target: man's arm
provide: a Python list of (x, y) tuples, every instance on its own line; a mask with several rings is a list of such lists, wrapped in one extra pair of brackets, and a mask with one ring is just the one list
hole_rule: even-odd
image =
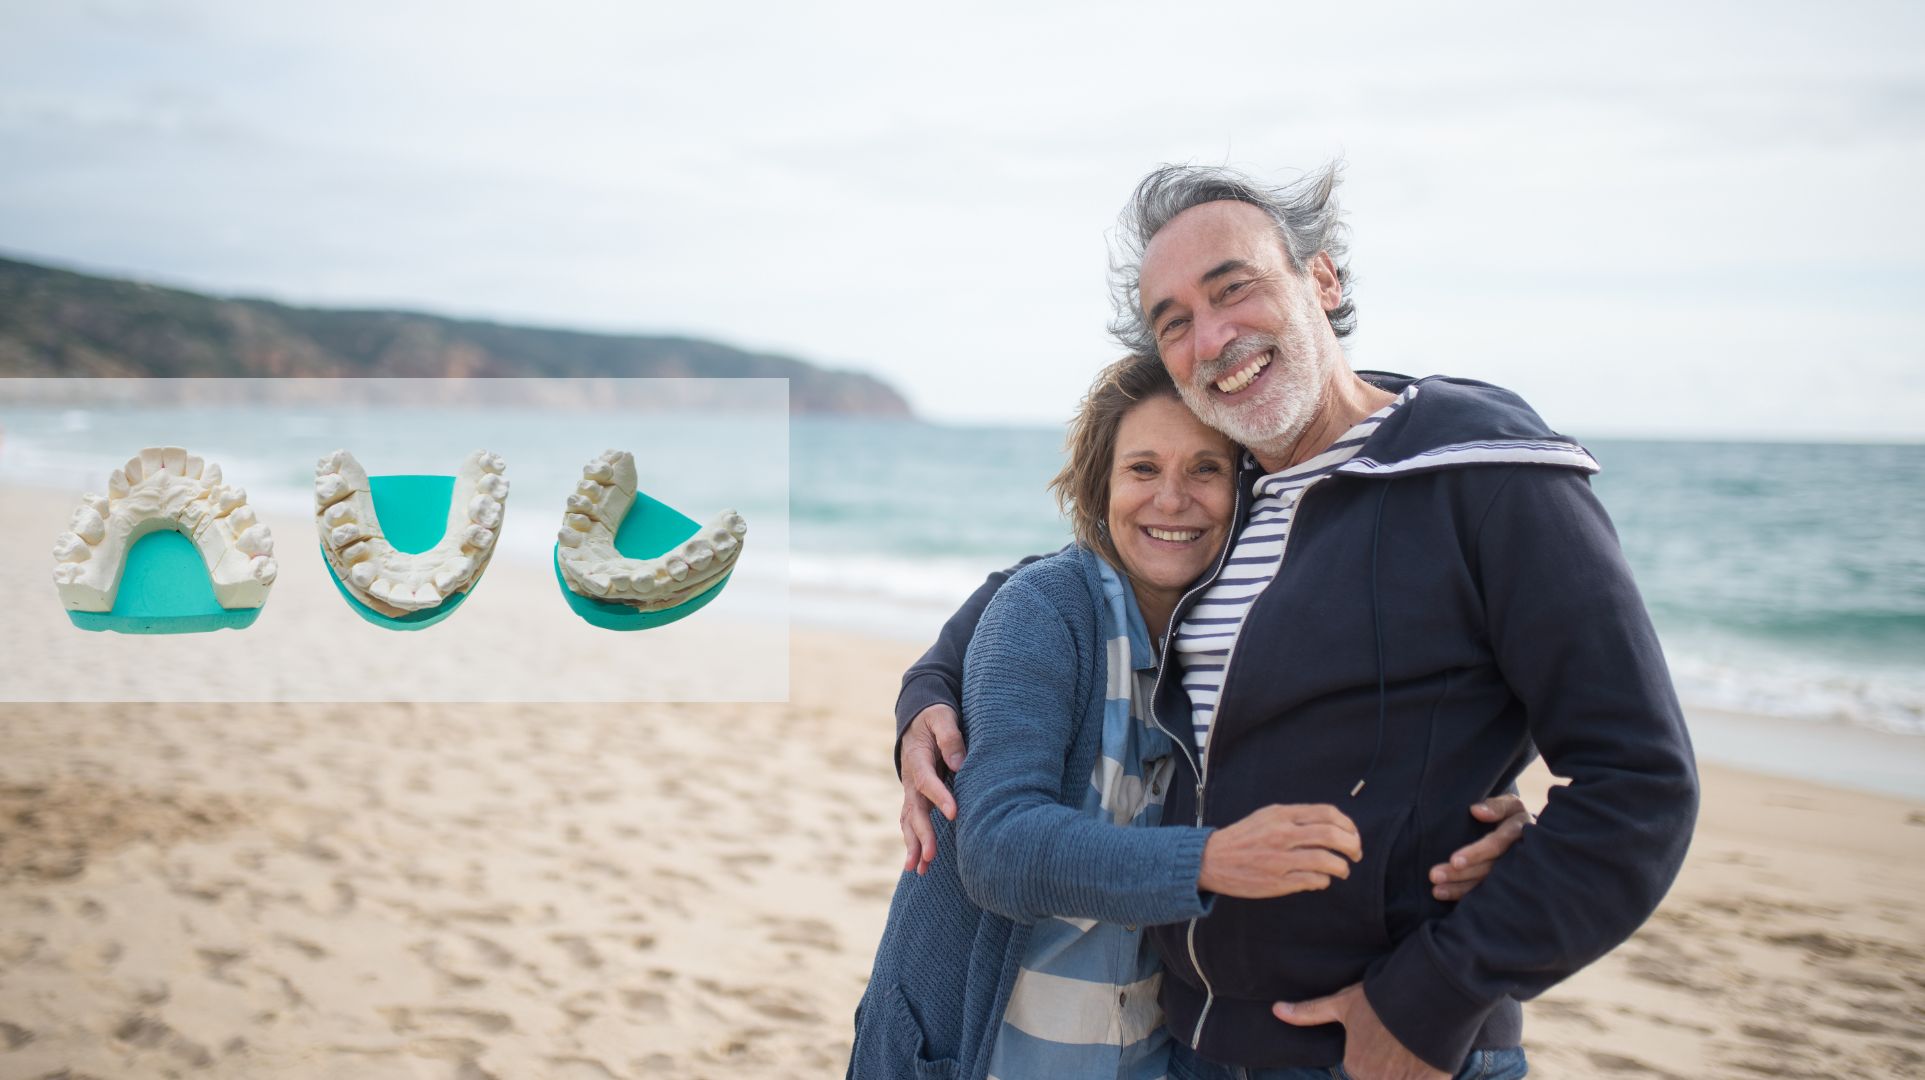
[(1456, 1070), (1487, 1013), (1503, 998), (1532, 998), (1624, 941), (1652, 914), (1682, 865), (1699, 804), (1696, 771), (1683, 717), (1658, 641), (1606, 513), (1583, 477), (1561, 470), (1521, 465), (1498, 488), (1475, 535), (1473, 555), (1496, 660), (1524, 709), (1533, 739), (1553, 773), (1571, 781), (1551, 791), (1545, 810), (1522, 844), (1495, 864), (1486, 880), (1446, 917), (1426, 923), (1366, 973), (1362, 995), (1389, 1033), (1432, 1067)]
[(904, 868), (922, 874), (938, 855), (936, 836), (929, 816), (932, 809), (953, 820), (957, 809), (947, 783), (949, 775), (961, 765), (966, 750), (960, 721), (964, 656), (977, 625), (995, 592), (1021, 567), (1044, 556), (1031, 555), (1008, 569), (992, 573), (945, 624), (928, 652), (905, 672), (896, 707), (895, 765), (905, 794), (899, 821), (906, 849)]
[(896, 705), (896, 765), (899, 778), (903, 773), (902, 744), (909, 727), (924, 710), (933, 705), (944, 705), (961, 714), (963, 667), (968, 645), (984, 612), (995, 593), (1019, 568), (1046, 556), (1030, 554), (1009, 568), (991, 573), (984, 582), (945, 623), (931, 647), (904, 674)]

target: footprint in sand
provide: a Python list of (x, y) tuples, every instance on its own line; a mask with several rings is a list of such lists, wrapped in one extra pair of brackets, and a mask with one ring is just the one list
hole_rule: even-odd
[(839, 950), (839, 938), (833, 926), (822, 920), (810, 918), (799, 919), (765, 918), (759, 921), (772, 929), (767, 939), (773, 944), (798, 945), (833, 952)]
[(592, 970), (602, 967), (603, 958), (586, 939), (578, 935), (557, 934), (550, 936), (549, 940), (562, 948), (572, 961), (578, 965)]

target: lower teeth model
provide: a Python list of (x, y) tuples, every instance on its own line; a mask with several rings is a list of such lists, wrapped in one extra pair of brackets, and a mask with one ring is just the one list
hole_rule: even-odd
[(339, 449), (318, 460), (316, 468), (316, 523), (325, 556), (344, 589), (373, 611), (392, 618), (434, 608), (476, 584), (493, 553), (509, 490), (503, 458), (484, 450), (469, 454), (456, 472), (447, 526), (439, 543), (427, 552), (407, 553), (397, 550), (382, 532), (367, 473), (350, 452)]
[(681, 605), (713, 587), (730, 572), (740, 554), (747, 527), (742, 517), (730, 509), (718, 514), (692, 536), (656, 558), (637, 559), (624, 556), (615, 547), (615, 537), (637, 496), (637, 478), (633, 454), (610, 449), (587, 463), (575, 493), (568, 497), (557, 549), (558, 566), (568, 587), (578, 595), (629, 607), (638, 612), (655, 612)]
[(109, 476), (107, 495), (85, 494), (69, 526), (55, 541), (53, 579), (69, 612), (105, 613), (114, 611), (127, 555), (136, 541), (159, 530), (174, 529), (192, 541), (208, 571), (216, 602), (226, 610), (262, 608), (278, 573), (270, 528), (258, 522), (242, 488), (224, 486), (220, 468), (178, 447), (146, 448)]

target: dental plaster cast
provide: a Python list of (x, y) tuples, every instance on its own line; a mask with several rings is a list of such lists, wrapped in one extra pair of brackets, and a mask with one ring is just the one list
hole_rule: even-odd
[(357, 600), (378, 613), (392, 618), (436, 607), (454, 595), (470, 589), (481, 576), (494, 550), (509, 488), (502, 456), (485, 451), (474, 451), (464, 459), (456, 473), (447, 526), (439, 543), (429, 551), (411, 554), (397, 551), (384, 535), (377, 514), (367, 473), (350, 452), (339, 449), (318, 460), (316, 468), (316, 523), (325, 555), (339, 580)]
[(229, 610), (262, 607), (278, 574), (270, 528), (258, 522), (242, 488), (223, 485), (220, 467), (177, 447), (145, 448), (108, 477), (108, 495), (85, 494), (68, 528), (55, 542), (53, 579), (68, 611), (111, 613), (116, 600), (127, 553), (138, 539), (164, 529), (175, 529), (193, 541), (208, 571), (217, 603)]
[(691, 538), (665, 554), (648, 560), (624, 557), (615, 547), (615, 536), (636, 497), (637, 479), (633, 454), (609, 449), (588, 463), (575, 493), (568, 497), (558, 540), (559, 567), (568, 586), (577, 594), (650, 612), (679, 606), (715, 585), (737, 562), (747, 530), (745, 520), (733, 510), (723, 510)]

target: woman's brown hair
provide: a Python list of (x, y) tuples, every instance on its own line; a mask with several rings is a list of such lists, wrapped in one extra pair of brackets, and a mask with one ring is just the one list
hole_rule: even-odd
[(1140, 401), (1159, 396), (1179, 397), (1177, 389), (1158, 357), (1131, 355), (1102, 369), (1069, 425), (1065, 446), (1067, 462), (1050, 484), (1062, 512), (1069, 518), (1076, 541), (1100, 554), (1114, 567), (1121, 564), (1107, 527), (1111, 472), (1118, 432), (1123, 416)]

